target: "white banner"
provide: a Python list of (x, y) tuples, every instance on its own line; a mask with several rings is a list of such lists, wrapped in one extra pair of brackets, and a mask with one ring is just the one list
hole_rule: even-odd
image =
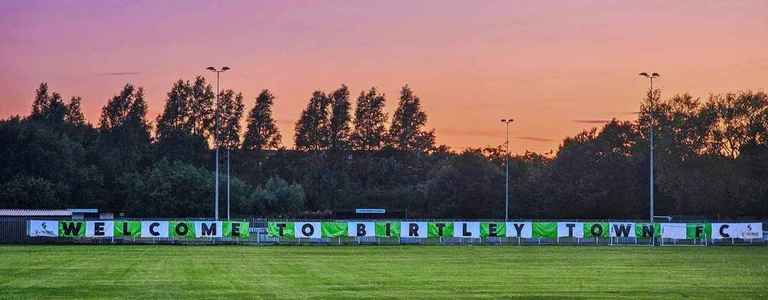
[(28, 235), (31, 237), (58, 237), (58, 221), (52, 220), (31, 220)]
[(348, 237), (375, 237), (375, 222), (348, 222)]
[(196, 238), (207, 237), (211, 238), (214, 237), (222, 237), (223, 225), (222, 221), (194, 221), (195, 230), (195, 234)]
[(401, 222), (400, 233), (402, 238), (427, 238), (428, 234), (428, 227), (427, 222)]
[(558, 229), (557, 227), (558, 233), (558, 237), (563, 237), (582, 238), (584, 237), (583, 228), (584, 227), (583, 223), (577, 222), (557, 222)]
[(295, 238), (300, 239), (320, 239), (322, 236), (321, 222), (294, 222), (294, 230)]
[(168, 231), (169, 225), (167, 221), (141, 221), (141, 238), (168, 238)]
[(712, 223), (712, 239), (728, 239), (732, 238), (741, 239), (759, 239), (763, 237), (762, 224), (760, 223)]
[(635, 223), (609, 223), (609, 237), (635, 237)]
[(661, 223), (661, 230), (662, 238), (679, 239), (687, 239), (687, 224), (683, 223)]
[(532, 222), (506, 222), (506, 237), (532, 238)]
[(85, 237), (91, 237), (100, 238), (113, 237), (114, 231), (114, 225), (113, 221), (86, 221), (86, 228)]
[(480, 222), (454, 222), (454, 237), (467, 238), (480, 238)]

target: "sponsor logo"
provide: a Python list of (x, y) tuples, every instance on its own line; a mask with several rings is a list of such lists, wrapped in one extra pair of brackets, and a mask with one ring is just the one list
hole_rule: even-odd
[(43, 222), (42, 224), (41, 222), (40, 228), (34, 230), (35, 235), (39, 235), (54, 236), (58, 234), (56, 233), (55, 233), (51, 230), (48, 228), (48, 224), (47, 222)]
[(742, 237), (746, 239), (753, 239), (760, 238), (760, 234), (754, 230), (753, 231), (752, 224), (750, 224), (746, 226), (746, 230), (742, 232)]

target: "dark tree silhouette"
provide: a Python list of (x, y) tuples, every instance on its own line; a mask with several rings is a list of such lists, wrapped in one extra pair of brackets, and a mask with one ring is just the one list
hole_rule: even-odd
[(395, 111), (391, 125), (389, 130), (388, 141), (391, 147), (400, 151), (405, 151), (424, 152), (430, 150), (434, 147), (434, 130), (429, 131), (425, 131), (424, 127), (427, 121), (427, 115), (421, 108), (420, 99), (415, 95), (407, 84), (401, 91), (401, 95), (397, 110)]
[(320, 91), (315, 91), (306, 107), (302, 112), (301, 118), (297, 122), (295, 128), (295, 146), (297, 150), (309, 150), (313, 151), (324, 150), (328, 148), (329, 114), (328, 110), (330, 103), (329, 97), (324, 93)]
[(241, 121), (244, 108), (242, 93), (235, 94), (235, 92), (231, 90), (226, 90), (221, 92), (218, 103), (218, 108), (220, 117), (219, 141), (222, 148), (230, 150), (239, 148), (241, 144), (240, 141), (240, 133), (241, 129), (240, 122)]
[(347, 150), (350, 145), (350, 136), (351, 132), (350, 125), (350, 111), (351, 105), (349, 99), (349, 91), (347, 85), (342, 85), (342, 87), (331, 93), (330, 97), (331, 113), (328, 130), (328, 138), (327, 136), (329, 150), (334, 151), (340, 151)]
[(351, 141), (354, 149), (364, 151), (373, 151), (380, 150), (384, 143), (386, 132), (385, 124), (387, 119), (387, 115), (384, 111), (385, 101), (384, 95), (379, 95), (374, 87), (367, 92), (361, 92), (359, 97), (357, 98), (354, 123), (354, 130), (351, 136)]
[(243, 145), (243, 149), (253, 151), (260, 151), (264, 149), (277, 149), (281, 143), (281, 136), (272, 116), (272, 107), (275, 97), (266, 89), (260, 93), (252, 110), (250, 111), (247, 122), (247, 130), (244, 137)]

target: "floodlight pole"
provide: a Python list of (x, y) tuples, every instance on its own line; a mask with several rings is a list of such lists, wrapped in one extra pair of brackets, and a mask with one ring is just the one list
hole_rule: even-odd
[(501, 122), (505, 124), (506, 128), (505, 151), (506, 168), (505, 183), (505, 221), (508, 221), (509, 203), (509, 124), (515, 120), (510, 118), (508, 119), (502, 119)]
[(218, 110), (220, 87), (219, 88), (220, 78), (220, 74), (230, 69), (225, 66), (218, 70), (212, 66), (205, 69), (216, 73), (217, 77), (217, 81), (216, 88), (217, 91), (216, 96), (216, 102), (214, 106), (215, 114), (214, 118), (215, 120), (214, 138), (215, 156), (215, 182), (214, 213), (214, 219), (217, 220), (219, 219), (219, 135), (218, 137), (219, 129), (219, 108)]
[(650, 152), (649, 156), (650, 160), (649, 164), (650, 174), (649, 190), (650, 198), (650, 205), (649, 218), (651, 229), (653, 232), (654, 212), (654, 202), (655, 204), (654, 192), (654, 130), (655, 112), (653, 106), (653, 79), (661, 76), (657, 73), (647, 73), (643, 72), (638, 75), (645, 77), (649, 79), (649, 95), (650, 112), (649, 141), (649, 147)]
[(230, 150), (228, 146), (227, 151), (227, 219), (229, 222), (230, 218), (230, 168)]

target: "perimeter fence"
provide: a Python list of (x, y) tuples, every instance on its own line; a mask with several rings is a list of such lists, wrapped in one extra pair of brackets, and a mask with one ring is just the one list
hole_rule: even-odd
[(192, 245), (227, 244), (262, 245), (508, 245), (577, 245), (585, 246), (608, 245), (710, 246), (729, 245), (768, 245), (768, 220), (692, 220), (649, 224), (640, 220), (460, 220), (415, 219), (403, 220), (280, 220), (257, 218), (238, 219), (233, 221), (189, 218), (172, 218), (96, 220), (76, 220), (65, 218), (0, 217), (0, 243), (13, 244), (169, 244)]

